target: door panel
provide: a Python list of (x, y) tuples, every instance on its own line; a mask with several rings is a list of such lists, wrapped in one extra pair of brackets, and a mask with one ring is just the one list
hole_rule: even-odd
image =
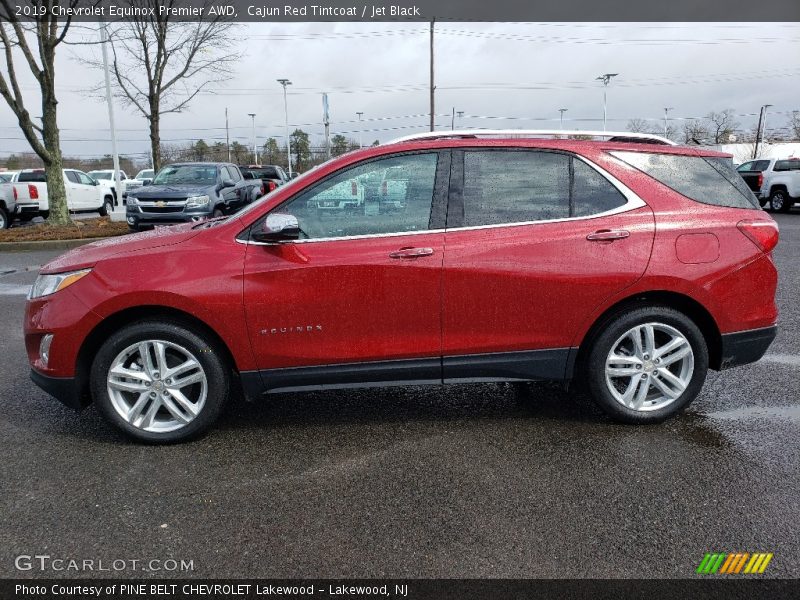
[[(605, 299), (635, 282), (643, 274), (649, 259), (654, 231), (653, 214), (647, 206), (632, 211), (605, 217), (536, 224), (468, 230), (447, 231), (446, 239), (443, 309), (443, 354), (454, 355), (569, 347), (586, 316)], [(612, 241), (590, 241), (586, 237), (600, 230), (627, 230), (629, 237)]]
[[(245, 268), (245, 302), (249, 331), (259, 367), (263, 369), (425, 357), (439, 357), (441, 353), (440, 293), (444, 233), (427, 234), (307, 243), (290, 243), (271, 246), (248, 246)], [(390, 254), (407, 247), (429, 248), (432, 254), (415, 258), (391, 258)]]

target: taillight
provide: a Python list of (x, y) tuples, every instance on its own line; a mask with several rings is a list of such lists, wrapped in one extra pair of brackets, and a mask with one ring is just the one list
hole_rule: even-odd
[(763, 172), (760, 172), (758, 173), (757, 184), (759, 188), (760, 189), (763, 185), (764, 178), (763, 176)]
[(264, 182), (263, 184), (263, 181), (260, 189), (260, 193), (262, 196), (266, 194), (267, 192)]
[(358, 194), (357, 184), (355, 180), (351, 181), (351, 193), (353, 196), (357, 196)]
[(29, 183), (28, 187), (28, 191), (30, 199), (34, 200), (39, 198), (38, 191), (38, 190), (35, 185)]
[(388, 185), (387, 181), (383, 181), (382, 184), (381, 188), (382, 190), (382, 195), (388, 195)]
[(16, 187), (13, 187), (13, 196), (15, 201), (19, 200), (18, 199), (18, 193)]
[(268, 181), (268, 191), (270, 192), (274, 191), (277, 187), (277, 184), (273, 181)]
[(738, 229), (756, 245), (761, 250), (766, 253), (770, 252), (777, 245), (779, 238), (779, 230), (777, 224), (773, 221), (760, 221), (742, 220), (737, 225)]

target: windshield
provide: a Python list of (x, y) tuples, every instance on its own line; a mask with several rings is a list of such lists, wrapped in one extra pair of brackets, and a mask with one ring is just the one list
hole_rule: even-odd
[(95, 179), (109, 180), (113, 177), (110, 172), (100, 171), (92, 171), (87, 174)]
[(162, 168), (151, 184), (156, 185), (212, 185), (216, 183), (217, 179), (217, 168), (213, 165), (175, 165)]

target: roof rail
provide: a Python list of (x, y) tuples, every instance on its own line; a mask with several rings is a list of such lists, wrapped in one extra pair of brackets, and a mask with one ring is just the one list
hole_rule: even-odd
[(475, 139), (483, 137), (488, 138), (506, 137), (511, 138), (555, 138), (559, 137), (570, 138), (578, 136), (605, 139), (612, 141), (661, 144), (662, 145), (677, 145), (676, 143), (664, 137), (652, 134), (625, 132), (609, 132), (582, 130), (538, 130), (510, 129), (470, 129), (468, 130), (438, 131), (413, 134), (401, 137), (387, 143), (391, 144), (419, 140), (429, 140), (450, 138)]

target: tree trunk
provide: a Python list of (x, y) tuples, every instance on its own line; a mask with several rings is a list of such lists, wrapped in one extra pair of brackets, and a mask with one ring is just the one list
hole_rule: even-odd
[(60, 134), (57, 123), (57, 100), (55, 96), (54, 82), (50, 81), (48, 86), (42, 86), (43, 142), (50, 159), (45, 161), (45, 174), (46, 178), (49, 209), (48, 223), (52, 225), (67, 225), (72, 224), (68, 208), (64, 181), (62, 155), (60, 144)]
[(156, 173), (161, 169), (161, 155), (160, 132), (160, 118), (157, 107), (153, 112), (151, 108), (150, 127), (150, 133), (151, 149), (153, 164), (153, 168)]

